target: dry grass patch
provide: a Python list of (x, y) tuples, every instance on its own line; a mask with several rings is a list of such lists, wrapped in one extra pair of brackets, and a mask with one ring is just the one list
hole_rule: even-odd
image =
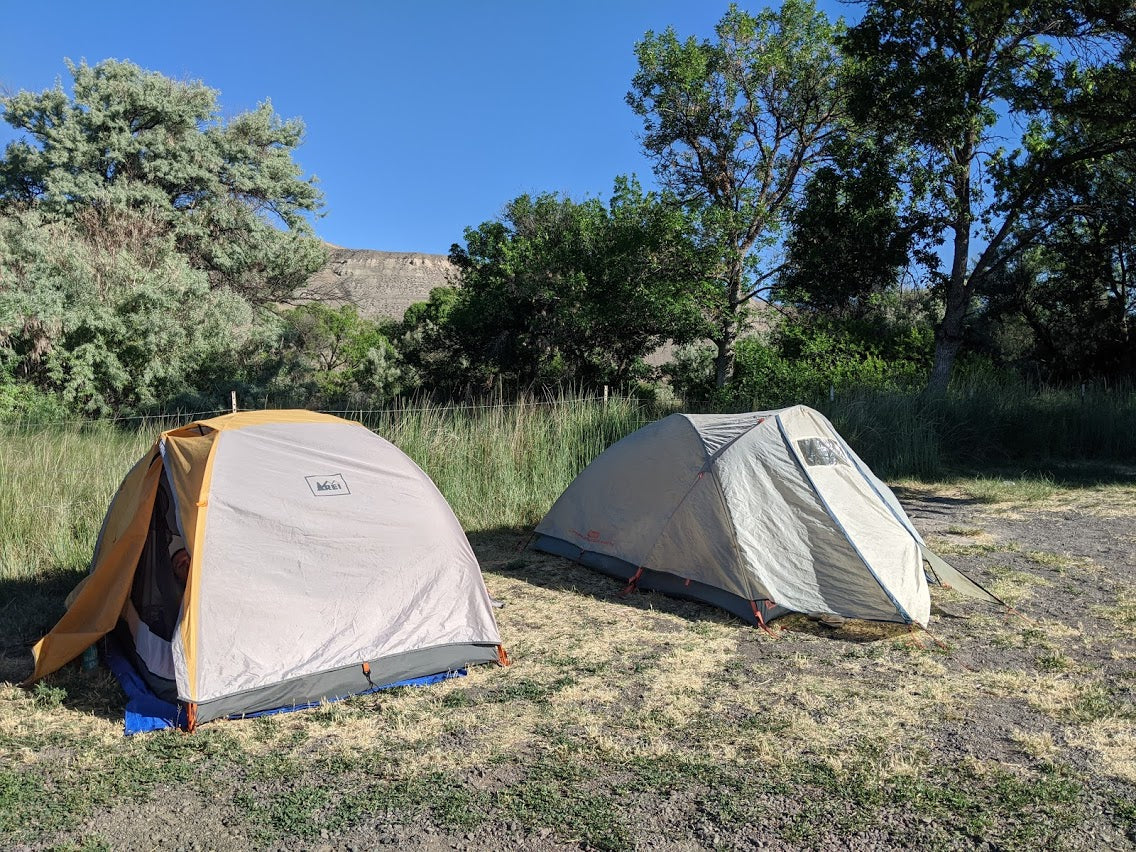
[(1051, 587), (1053, 583), (1048, 579), (1032, 573), (1013, 569), (1007, 566), (999, 565), (989, 566), (988, 570), (994, 579), (986, 584), (986, 588), (993, 594), (1010, 605), (1016, 605), (1031, 598), (1037, 588)]
[(1087, 749), (1095, 755), (1102, 770), (1113, 777), (1136, 784), (1136, 724), (1131, 716), (1126, 718), (1112, 718), (1100, 719), (1068, 731), (1065, 736), (1070, 745)]
[(1073, 555), (1066, 553), (1057, 553), (1049, 551), (1030, 550), (1024, 552), (1025, 557), (1033, 563), (1050, 569), (1063, 576), (1074, 573), (1083, 574), (1104, 574), (1105, 568), (1087, 557)]
[(1096, 617), (1111, 623), (1124, 635), (1130, 638), (1136, 633), (1136, 592), (1128, 588), (1122, 588), (1117, 593), (1117, 597), (1115, 603), (1092, 606), (1090, 612)]
[(928, 545), (932, 550), (940, 555), (980, 556), (999, 553), (1016, 553), (1020, 551), (1020, 547), (1017, 543), (1009, 541), (1001, 541), (988, 532), (981, 535), (962, 540), (955, 538), (946, 538), (940, 535), (936, 536), (928, 536), (926, 540)]
[(1060, 753), (1060, 749), (1051, 732), (1047, 731), (1036, 731), (1014, 730), (1011, 734), (1011, 738), (1022, 750), (1028, 756), (1039, 761), (1050, 761)]
[(1122, 478), (1119, 482), (1113, 481), (1071, 485), (1061, 484), (1049, 475), (960, 477), (936, 482), (903, 480), (895, 484), (906, 494), (921, 499), (935, 498), (977, 503), (1002, 518), (1023, 518), (1025, 513), (1048, 512), (1076, 512), (1102, 517), (1117, 517), (1130, 515), (1136, 511), (1136, 470), (1116, 470), (1111, 478)]

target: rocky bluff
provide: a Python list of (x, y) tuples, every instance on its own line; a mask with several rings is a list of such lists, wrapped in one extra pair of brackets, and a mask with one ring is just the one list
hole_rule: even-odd
[(400, 319), (412, 303), (427, 300), (433, 287), (452, 286), (455, 268), (444, 255), (342, 248), (328, 244), (329, 260), (324, 267), (309, 278), (300, 295), (304, 300), (318, 300), (332, 305), (353, 303), (363, 317), (374, 320), (389, 318)]

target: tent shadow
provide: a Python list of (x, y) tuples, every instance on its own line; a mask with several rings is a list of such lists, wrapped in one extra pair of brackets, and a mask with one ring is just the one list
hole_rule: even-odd
[[(87, 571), (84, 563), (80, 566), (59, 566), (40, 577), (0, 580), (0, 656), (0, 683), (17, 685), (33, 672), (32, 646), (48, 632), (65, 611), (64, 599)], [(102, 667), (87, 671), (82, 670), (79, 661), (74, 661), (51, 675), (27, 693), (33, 702), (46, 707), (60, 705), (71, 711), (117, 723), (122, 721), (125, 697), (110, 671)]]
[[(693, 624), (709, 622), (761, 633), (760, 629), (723, 610), (703, 602), (674, 597), (653, 591), (634, 591), (624, 595), (625, 585), (618, 580), (564, 558), (529, 548), (530, 531), (526, 529), (499, 528), (469, 533), (468, 537), (486, 575), (512, 578), (536, 587), (568, 592), (606, 603), (616, 603), (645, 612), (657, 612), (675, 616)], [(901, 624), (849, 620), (837, 627), (829, 627), (804, 615), (793, 613), (771, 623), (772, 632), (799, 634), (860, 644), (896, 638), (909, 632), (909, 627)]]
[(0, 682), (18, 683), (31, 673), (33, 666), (31, 651), (33, 645), (51, 629), (65, 611), (64, 599), (84, 575), (86, 564), (79, 566), (56, 566), (54, 570), (37, 577), (0, 579), (0, 634)]

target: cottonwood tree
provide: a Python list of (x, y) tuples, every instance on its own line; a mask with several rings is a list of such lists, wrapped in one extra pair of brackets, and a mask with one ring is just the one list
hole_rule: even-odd
[(722, 388), (733, 371), (734, 345), (752, 299), (768, 290), (781, 267), (777, 252), (787, 218), (812, 168), (825, 157), (825, 146), (843, 114), (838, 83), (842, 64), (833, 40), (841, 29), (806, 0), (787, 0), (779, 8), (752, 15), (732, 5), (717, 25), (715, 40), (682, 39), (670, 28), (662, 33), (648, 32), (635, 48), (639, 66), (626, 101), (644, 121), (643, 147), (661, 184), (676, 195), (691, 212), (699, 242), (714, 253), (713, 287), (703, 291), (703, 308), (711, 327), (709, 337), (716, 346), (715, 381)]
[(690, 284), (702, 279), (697, 253), (687, 237), (689, 222), (678, 207), (642, 190), (635, 182), (618, 178), (610, 207), (595, 198), (579, 202), (553, 194), (523, 195), (507, 203), (502, 219), (465, 230), (466, 246), (455, 245), (450, 254), (459, 271), (459, 290), (445, 314), (446, 338), (456, 350), (452, 361), (468, 364), (468, 378), (486, 383), (501, 377), (522, 387), (542, 382), (570, 381), (583, 385), (625, 381), (638, 360), (668, 339), (687, 340), (704, 331)]
[(1058, 2), (1030, 0), (984, 3), (943, 0), (871, 0), (860, 23), (850, 29), (841, 45), (853, 70), (850, 101), (856, 118), (917, 151), (920, 161), (909, 177), (910, 202), (928, 222), (928, 235), (945, 243), (950, 269), (934, 278), (945, 308), (937, 329), (929, 390), (938, 394), (946, 390), (963, 339), (967, 315), (986, 280), (1044, 235), (1065, 213), (1055, 208), (1047, 221), (1034, 216), (1028, 228), (1022, 224), (1044, 194), (1079, 167), (1136, 145), (1136, 102), (1131, 47), (1135, 14), (1130, 3), (1113, 0)]
[(1028, 350), (1021, 355), (1046, 378), (1072, 380), (1098, 376), (1128, 378), (1136, 371), (1136, 195), (1136, 152), (1128, 152), (1082, 168), (1059, 186), (1053, 187), (1023, 219), (1020, 228), (1033, 231), (1035, 220), (1053, 224), (1045, 227), (1046, 240), (1027, 249), (1003, 269), (994, 272), (985, 289), (982, 315), (998, 328), (1011, 331), (1022, 324), (1029, 330)]
[(786, 265), (777, 277), (773, 295), (777, 302), (833, 318), (856, 316), (873, 297), (896, 290), (912, 262), (925, 256), (929, 248), (916, 242), (917, 227), (900, 215), (903, 191), (900, 169), (904, 157), (884, 140), (863, 138), (854, 132), (841, 133), (829, 143), (829, 160), (811, 174), (791, 215), (791, 226), (785, 242)]

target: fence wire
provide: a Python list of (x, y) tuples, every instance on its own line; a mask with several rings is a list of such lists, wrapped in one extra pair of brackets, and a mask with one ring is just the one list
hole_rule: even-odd
[[(633, 403), (638, 413), (636, 423), (642, 427), (647, 421), (642, 414), (642, 404), (633, 398), (612, 395), (605, 397), (599, 395), (568, 399), (523, 400), (509, 403), (415, 405), (367, 409), (309, 409), (314, 412), (352, 419), (372, 421), (406, 414), (429, 413), (450, 416), (468, 411), (511, 410), (544, 408), (565, 405), (575, 406), (588, 403)], [(137, 421), (140, 430), (147, 423), (161, 424), (172, 421), (179, 425), (187, 425), (196, 419), (233, 413), (275, 409), (238, 408), (234, 411), (232, 408), (180, 413), (158, 414), (0, 424), (0, 441), (5, 432), (27, 435), (42, 431), (67, 427), (93, 427), (100, 424), (117, 425)], [(0, 493), (8, 483), (31, 479), (42, 480), (46, 471), (55, 479), (69, 476), (102, 473), (104, 469), (90, 465), (74, 466), (60, 466), (47, 460), (35, 470), (15, 471), (0, 468)], [(104, 505), (98, 501), (63, 501), (56, 503), (26, 507), (41, 510), (65, 506), (69, 508), (90, 505)]]
[[(446, 413), (479, 410), (499, 410), (550, 407), (561, 405), (595, 402), (630, 402), (630, 397), (611, 395), (607, 397), (600, 396), (574, 397), (567, 399), (555, 398), (479, 404), (471, 403), (445, 403), (362, 409), (358, 408), (332, 409), (307, 409), (314, 412), (344, 417), (351, 416), (396, 415), (410, 413)], [(7, 423), (0, 423), (0, 432), (7, 430), (32, 430), (50, 427), (88, 427), (100, 424), (111, 424), (177, 421), (187, 424), (197, 419), (233, 413), (279, 409), (255, 408), (241, 406), (191, 412), (176, 412), (156, 414), (50, 420), (17, 420)]]

